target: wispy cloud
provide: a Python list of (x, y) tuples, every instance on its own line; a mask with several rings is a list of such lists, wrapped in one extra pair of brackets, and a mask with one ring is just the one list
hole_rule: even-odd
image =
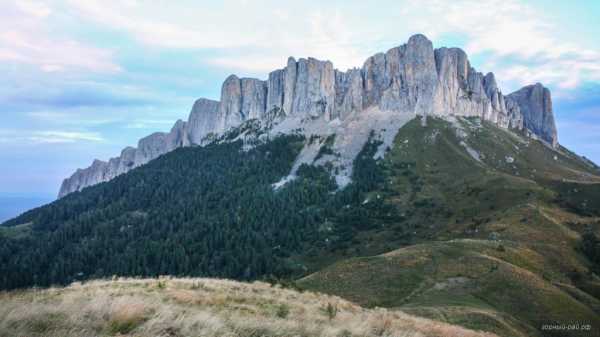
[(16, 7), (21, 11), (29, 15), (42, 18), (46, 17), (51, 14), (52, 10), (45, 4), (41, 2), (36, 1), (24, 0), (19, 1), (15, 2)]
[(113, 73), (121, 71), (120, 66), (113, 62), (113, 51), (88, 45), (68, 37), (57, 35), (51, 28), (47, 21), (54, 11), (44, 3), (26, 0), (3, 3), (0, 15), (0, 61), (35, 66), (42, 72), (81, 71), (104, 72)]
[(423, 32), (435, 40), (449, 34), (461, 36), (466, 42), (465, 49), (472, 54), (487, 54), (484, 71), (496, 71), (501, 81), (523, 84), (539, 81), (562, 88), (573, 88), (586, 81), (600, 81), (600, 52), (558, 37), (561, 28), (542, 12), (521, 0), (457, 0), (453, 1), (431, 0), (409, 0), (390, 2), (380, 5), (386, 8), (385, 12), (355, 3), (348, 2), (341, 6), (321, 3), (305, 4), (288, 4), (272, 1), (228, 1), (208, 4), (165, 7), (157, 3), (140, 3), (136, 1), (112, 2), (68, 0), (78, 14), (100, 24), (126, 32), (146, 45), (160, 48), (213, 49), (219, 50), (216, 56), (204, 59), (207, 63), (234, 70), (247, 71), (251, 73), (265, 72), (284, 65), (286, 56), (311, 56), (330, 59), (341, 69), (358, 66), (385, 41), (389, 41), (388, 48), (403, 41), (411, 33)]
[(528, 84), (534, 82), (541, 82), (563, 88), (573, 88), (587, 81), (600, 81), (600, 51), (559, 38), (562, 27), (557, 25), (538, 8), (534, 8), (523, 1), (513, 0), (498, 0), (480, 1), (474, 0), (444, 1), (432, 0), (418, 1), (410, 1), (412, 12), (422, 8), (421, 16), (435, 17), (436, 24), (432, 25), (423, 21), (417, 27), (435, 37), (450, 33), (460, 34), (465, 37), (467, 43), (464, 49), (471, 54), (487, 53), (487, 67), (496, 72), (500, 80), (517, 82), (519, 84)]
[(285, 6), (273, 1), (250, 2), (244, 1), (228, 1), (197, 6), (183, 7), (171, 6), (167, 9), (160, 5), (145, 3), (143, 7), (136, 2), (130, 3), (68, 0), (78, 14), (100, 24), (126, 32), (147, 46), (163, 48), (204, 49), (218, 50), (217, 56), (204, 59), (207, 63), (227, 68), (253, 72), (265, 72), (285, 64), (287, 56), (310, 56), (335, 60), (338, 67), (355, 67), (364, 61), (365, 54), (353, 42), (355, 30), (349, 29), (353, 26), (345, 20), (342, 10), (320, 6), (315, 9), (307, 11), (306, 6), (296, 5)]
[(27, 143), (31, 144), (48, 143), (52, 144), (61, 143), (72, 143), (84, 141), (85, 142), (102, 142), (106, 140), (97, 132), (73, 131), (46, 130), (38, 131), (5, 130), (0, 130), (0, 143), (9, 143), (22, 144)]
[(102, 117), (91, 113), (86, 113), (80, 110), (74, 111), (45, 111), (34, 111), (26, 113), (29, 118), (40, 123), (49, 123), (54, 124), (84, 127), (99, 126), (113, 123), (122, 122), (122, 120), (113, 116)]
[(58, 131), (40, 131), (34, 133), (30, 138), (31, 140), (40, 142), (55, 143), (64, 143), (71, 142), (84, 141), (99, 142), (104, 140), (99, 133), (93, 132), (80, 132)]
[(135, 120), (125, 125), (125, 127), (131, 129), (163, 129), (166, 127), (171, 127), (175, 122), (171, 119), (151, 120), (153, 119), (138, 119), (140, 120)]

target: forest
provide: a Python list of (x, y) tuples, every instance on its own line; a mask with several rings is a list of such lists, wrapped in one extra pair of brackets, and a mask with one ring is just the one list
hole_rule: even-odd
[[(297, 178), (276, 191), (272, 185), (290, 172), (293, 163), (305, 141), (304, 136), (288, 135), (279, 137), (244, 152), (241, 141), (178, 149), (114, 179), (71, 194), (48, 205), (27, 212), (3, 224), (0, 233), (0, 288), (7, 289), (68, 283), (77, 280), (113, 276), (156, 276), (160, 275), (224, 277), (245, 280), (269, 277), (286, 277), (302, 268), (286, 259), (293, 254), (302, 254), (320, 249), (331, 249), (351, 239), (358, 229), (365, 228), (378, 218), (371, 213), (380, 211), (376, 204), (361, 205), (364, 195), (383, 180), (381, 169), (373, 157), (379, 143), (370, 140), (355, 160), (352, 183), (340, 192), (327, 168), (303, 164), (298, 171)], [(327, 222), (334, 225), (324, 231), (322, 225)]]

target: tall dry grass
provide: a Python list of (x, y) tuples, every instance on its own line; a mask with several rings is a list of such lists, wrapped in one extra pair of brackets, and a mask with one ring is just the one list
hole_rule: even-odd
[(495, 336), (488, 333), (476, 332), (459, 327), (426, 319), (414, 317), (401, 312), (382, 309), (365, 309), (339, 298), (321, 294), (289, 290), (259, 282), (249, 283), (212, 279), (120, 279), (109, 281), (95, 281), (58, 288), (0, 293), (0, 336), (59, 337), (123, 335), (132, 336), (201, 336), (205, 337), (228, 336), (264, 336), (389, 337), (423, 337), (428, 336), (459, 337), (472, 337)]

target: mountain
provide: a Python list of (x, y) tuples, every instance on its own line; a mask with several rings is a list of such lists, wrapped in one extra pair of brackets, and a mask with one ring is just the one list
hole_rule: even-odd
[[(493, 75), (474, 72), (460, 49), (434, 49), (422, 35), (412, 37), (407, 44), (369, 58), (362, 68), (341, 73), (320, 60), (290, 60), (287, 68), (271, 73), (267, 82), (230, 77), (225, 81), (221, 102), (197, 100), (188, 122), (177, 122), (179, 132), (155, 137), (155, 146), (139, 146), (126, 151), (134, 159), (139, 151), (156, 157), (143, 164), (123, 165), (129, 169), (85, 188), (79, 187), (48, 205), (27, 212), (0, 225), (0, 289), (67, 284), (71, 282), (115, 276), (225, 277), (240, 280), (272, 280), (305, 290), (341, 297), (367, 308), (381, 307), (502, 336), (590, 336), (597, 332), (587, 328), (600, 326), (600, 168), (558, 144), (550, 92), (538, 83), (505, 96), (498, 90)], [(271, 110), (251, 102), (277, 102)], [(160, 144), (175, 144), (171, 150), (161, 153)], [(578, 330), (560, 327), (576, 321)]]
[[(164, 275), (225, 277), (243, 280), (272, 277), (290, 279), (302, 289), (337, 295), (366, 307), (384, 307), (503, 336), (553, 336), (541, 327), (558, 322), (581, 322), (597, 326), (600, 309), (600, 179), (598, 168), (559, 145), (557, 149), (521, 133), (516, 133), (475, 117), (441, 118), (428, 116), (426, 127), (418, 116), (401, 127), (383, 158), (374, 159), (381, 142), (372, 135), (355, 159), (351, 182), (341, 190), (334, 181), (332, 166), (299, 165), (296, 178), (280, 186), (276, 184), (289, 174), (303, 148), (312, 142), (322, 144), (316, 156), (329, 157), (331, 141), (317, 136), (306, 138), (300, 132), (263, 139), (265, 129), (246, 123), (206, 146), (179, 148), (114, 179), (68, 195), (44, 207), (32, 210), (0, 226), (0, 288), (8, 289), (34, 285), (44, 286), (112, 276)], [(250, 148), (238, 136), (244, 132), (249, 140), (265, 139)], [(564, 333), (559, 336), (588, 336), (587, 331)]]
[[(127, 147), (115, 158), (105, 161), (95, 160), (90, 167), (78, 170), (63, 182), (59, 192), (59, 198), (67, 194), (115, 177), (179, 147), (203, 144), (248, 120), (255, 120), (272, 122), (273, 118), (284, 119), (285, 128), (275, 129), (276, 133), (302, 127), (312, 133), (349, 134), (350, 140), (334, 142), (334, 148), (345, 157), (333, 164), (342, 171), (337, 182), (343, 184), (350, 177), (352, 161), (365, 141), (369, 129), (389, 129), (381, 132), (387, 147), (401, 123), (417, 115), (450, 116), (477, 116), (503, 127), (527, 131), (552, 145), (557, 146), (557, 134), (553, 114), (550, 92), (540, 84), (525, 87), (507, 96), (502, 94), (492, 73), (484, 75), (471, 67), (465, 52), (457, 48), (433, 48), (432, 43), (422, 35), (415, 35), (405, 44), (368, 58), (362, 68), (351, 69), (345, 72), (333, 68), (333, 63), (312, 58), (296, 60), (290, 57), (285, 68), (271, 72), (266, 81), (252, 78), (239, 78), (234, 75), (229, 76), (222, 85), (220, 102), (202, 98), (194, 103), (187, 122), (178, 120), (169, 133), (155, 133), (139, 140), (137, 148)], [(309, 126), (305, 120), (319, 119)], [(357, 124), (362, 132), (355, 132)]]

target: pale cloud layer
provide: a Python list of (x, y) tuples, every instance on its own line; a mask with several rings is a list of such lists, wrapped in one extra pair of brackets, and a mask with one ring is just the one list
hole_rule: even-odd
[(80, 15), (99, 24), (128, 33), (143, 44), (159, 48), (206, 48), (219, 50), (219, 55), (198, 60), (229, 69), (252, 73), (263, 73), (284, 66), (286, 56), (309, 56), (332, 60), (339, 69), (361, 66), (365, 59), (380, 48), (389, 48), (403, 42), (412, 33), (423, 32), (434, 41), (443, 35), (453, 34), (463, 37), (467, 44), (462, 47), (471, 55), (486, 53), (485, 71), (495, 71), (501, 81), (511, 81), (520, 85), (537, 82), (564, 88), (573, 88), (586, 81), (600, 81), (600, 52), (558, 37), (562, 28), (537, 8), (533, 8), (523, 1), (511, 0), (461, 0), (455, 1), (433, 0), (407, 0), (382, 4), (378, 12), (372, 13), (366, 8), (353, 3), (333, 5), (289, 4), (273, 1), (225, 1), (219, 4), (170, 6), (164, 2), (112, 1), (113, 2), (68, 0), (73, 9)]
[[(507, 81), (512, 80), (524, 85), (533, 82), (541, 82), (564, 88), (573, 88), (585, 81), (600, 81), (600, 52), (559, 38), (561, 27), (552, 23), (552, 19), (539, 10), (528, 6), (521, 2), (509, 0), (475, 1), (470, 0), (455, 2), (431, 0), (429, 16), (438, 18), (435, 25), (430, 28), (434, 36), (448, 32), (456, 32), (465, 36), (468, 44), (464, 47), (471, 55), (486, 52), (491, 54), (486, 64), (490, 68), (494, 68), (500, 79)], [(503, 58), (514, 57), (513, 65), (502, 64)]]
[(23, 145), (32, 145), (46, 143), (50, 144), (63, 143), (90, 142), (103, 142), (104, 138), (99, 133), (95, 132), (67, 131), (52, 130), (32, 131), (28, 131), (24, 132), (20, 130), (0, 130), (0, 143), (17, 143)]
[(42, 71), (51, 73), (76, 69), (95, 72), (120, 72), (123, 68), (113, 60), (115, 51), (106, 46), (101, 48), (53, 32), (48, 22), (55, 12), (62, 11), (83, 22), (96, 25), (105, 31), (125, 33), (148, 47), (170, 49), (213, 50), (212, 56), (198, 57), (197, 61), (235, 71), (266, 75), (268, 71), (284, 66), (287, 56), (305, 57), (309, 56), (332, 60), (337, 68), (343, 69), (360, 66), (369, 55), (404, 42), (410, 34), (422, 32), (435, 41), (450, 34), (462, 37), (466, 42), (462, 47), (471, 55), (486, 54), (481, 71), (495, 71), (500, 81), (521, 85), (538, 82), (564, 89), (575, 88), (583, 82), (600, 82), (600, 51), (559, 37), (562, 28), (537, 8), (518, 0), (459, 0), (455, 1), (433, 0), (406, 0), (381, 4), (379, 12), (369, 12), (370, 8), (353, 3), (315, 4), (284, 4), (274, 1), (228, 1), (212, 3), (185, 3), (128, 1), (71, 0), (46, 2), (27, 0), (5, 6), (0, 37), (0, 60), (35, 65)]
[(31, 65), (44, 72), (80, 71), (103, 72), (113, 73), (122, 70), (112, 59), (114, 53), (110, 50), (96, 47), (79, 42), (67, 36), (61, 36), (55, 33), (47, 21), (53, 12), (50, 6), (38, 1), (24, 1), (20, 0), (12, 3), (3, 1), (0, 17), (0, 62), (9, 63)]

